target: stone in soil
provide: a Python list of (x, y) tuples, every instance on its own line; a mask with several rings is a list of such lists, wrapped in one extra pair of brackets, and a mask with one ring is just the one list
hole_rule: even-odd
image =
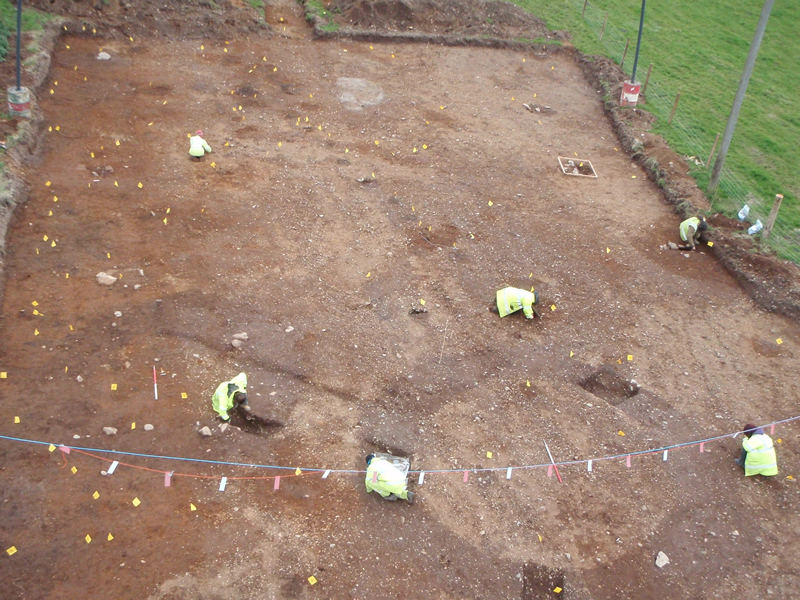
[(239, 340), (246, 341), (249, 339), (247, 332), (242, 332), (240, 333), (235, 334), (231, 337), (235, 340)]
[(657, 567), (662, 568), (671, 562), (670, 561), (667, 556), (663, 551), (659, 551), (656, 558), (655, 563)]
[(117, 278), (108, 274), (104, 272), (99, 272), (96, 276), (98, 284), (103, 285), (109, 286), (114, 284), (117, 280)]
[(147, 431), (152, 431), (154, 428), (155, 427), (151, 424), (145, 424), (144, 426), (144, 430)]
[(110, 427), (103, 427), (103, 432), (107, 435), (111, 436), (112, 435), (116, 435), (118, 430), (116, 429), (118, 428)]
[(213, 434), (208, 426), (205, 426), (199, 430), (200, 435), (204, 437), (209, 437)]

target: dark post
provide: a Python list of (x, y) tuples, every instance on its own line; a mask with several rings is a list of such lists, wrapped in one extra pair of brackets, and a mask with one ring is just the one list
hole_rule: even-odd
[(650, 63), (647, 73), (646, 77), (645, 82), (642, 88), (641, 95), (645, 95), (651, 72), (652, 68), (652, 63)]
[(634, 61), (631, 78), (631, 83), (636, 84), (636, 74), (639, 56), (642, 37), (644, 19), (646, 3), (646, 0), (642, 0), (642, 5), (640, 17), (640, 22), (636, 48)]
[(756, 30), (751, 45), (729, 117), (723, 135), (718, 155), (714, 165), (708, 186), (708, 195), (713, 195), (717, 189), (721, 173), (732, 138), (744, 98), (767, 24), (774, 0), (765, 0)]
[(607, 11), (606, 13), (601, 30), (599, 41), (602, 41), (603, 36), (609, 14)]
[(782, 194), (777, 194), (770, 213), (763, 231), (761, 236), (762, 240), (766, 240), (769, 236), (771, 232), (773, 227), (780, 207), (783, 199), (784, 198)]
[(674, 116), (679, 102), (680, 97), (680, 93), (679, 92), (676, 96), (674, 103), (668, 122), (669, 125), (671, 125)]
[(17, 0), (17, 27), (16, 50), (16, 89), (20, 91), (21, 85), (21, 27), (22, 5), (22, 0)]
[(626, 44), (623, 53), (620, 65), (620, 68), (623, 69), (625, 60), (629, 46), (629, 39), (626, 39)]
[(582, 18), (584, 17), (587, 4), (588, 4), (588, 0), (585, 0), (583, 5), (582, 14)]

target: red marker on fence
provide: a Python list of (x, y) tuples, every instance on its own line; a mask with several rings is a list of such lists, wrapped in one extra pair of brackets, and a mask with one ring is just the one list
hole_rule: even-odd
[(559, 481), (559, 483), (563, 483), (559, 472), (556, 464), (546, 442), (544, 442), (544, 443), (548, 456), (550, 459), (552, 466), (555, 471), (556, 474)]
[(464, 471), (463, 480), (464, 483), (468, 483), (469, 473), (468, 471)]
[(775, 429), (775, 424), (772, 424), (770, 427), (770, 435), (774, 435)]
[(553, 471), (553, 465), (549, 465), (547, 470), (547, 474), (548, 478), (551, 477), (552, 477)]
[(276, 476), (274, 484), (274, 490), (278, 490), (280, 487), (280, 476)]
[(701, 442), (699, 446), (699, 450), (701, 454), (702, 453), (704, 452), (704, 443), (706, 442)]
[(169, 473), (165, 473), (164, 486), (166, 487), (170, 487), (171, 485), (171, 480), (172, 472), (167, 472)]
[(157, 367), (153, 366), (153, 370), (154, 390), (154, 396), (156, 401), (158, 400), (157, 385), (157, 379), (156, 368)]
[(629, 454), (626, 458), (626, 464), (627, 468), (630, 468), (631, 466), (631, 457)]

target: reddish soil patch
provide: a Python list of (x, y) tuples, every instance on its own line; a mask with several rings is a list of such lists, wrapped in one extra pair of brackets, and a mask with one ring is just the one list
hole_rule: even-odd
[[(18, 552), (0, 557), (0, 572), (8, 597), (57, 597), (214, 598), (588, 598), (792, 597), (799, 541), (785, 520), (798, 510), (797, 445), (796, 426), (778, 428), (780, 476), (768, 481), (744, 478), (732, 461), (739, 443), (731, 439), (656, 456), (601, 461), (560, 468), (564, 483), (547, 477), (545, 439), (559, 462), (616, 455), (737, 430), (746, 420), (767, 421), (795, 413), (798, 325), (758, 309), (726, 270), (704, 250), (685, 257), (658, 247), (677, 235), (678, 222), (645, 172), (620, 147), (597, 94), (569, 54), (539, 59), (518, 51), (312, 40), (296, 4), (267, 12), (287, 29), (272, 38), (244, 35), (219, 40), (103, 39), (112, 61), (97, 62), (98, 41), (80, 36), (62, 38), (51, 75), (59, 90), (40, 99), (48, 131), (41, 161), (24, 173), (31, 192), (9, 230), (2, 321), (0, 435), (110, 450), (288, 467), (288, 471), (104, 455), (106, 460), (0, 439), (0, 545)], [(294, 467), (362, 470), (364, 454), (387, 449), (410, 456), (413, 468), (429, 471), (412, 507), (365, 494), (361, 474), (307, 472), (294, 478)], [(252, 411), (285, 426), (219, 430), (209, 399), (217, 383), (243, 370), (249, 375)], [(543, 319), (499, 318), (487, 310), (496, 289), (508, 285), (537, 288), (543, 300)], [(592, 159), (599, 179), (567, 177), (558, 168), (557, 155)], [(215, 152), (196, 163), (189, 160), (187, 134), (201, 127)], [(121, 277), (112, 287), (100, 287), (94, 278), (101, 270)], [(231, 349), (230, 336), (244, 330), (250, 335), (241, 351)], [(112, 476), (101, 476), (113, 457), (148, 471), (121, 465)], [(555, 110), (539, 116), (521, 106), (535, 100)], [(505, 479), (508, 465), (541, 465)], [(672, 560), (662, 571), (652, 564), (659, 549)], [(641, 391), (625, 398), (623, 383), (636, 379)], [(159, 375), (159, 401), (153, 399), (152, 367)], [(215, 431), (209, 439), (196, 433), (205, 424)], [(101, 433), (104, 425), (120, 429), (114, 438)], [(162, 470), (177, 472), (167, 489)]]

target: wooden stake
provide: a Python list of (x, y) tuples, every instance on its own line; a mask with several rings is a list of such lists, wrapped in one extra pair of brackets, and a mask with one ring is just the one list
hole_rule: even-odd
[(583, 5), (582, 14), (582, 18), (584, 17), (587, 4), (588, 4), (588, 0), (585, 0)]
[(602, 41), (606, 24), (609, 14), (608, 12), (607, 12), (604, 19), (599, 39), (599, 41)]
[(720, 133), (717, 133), (715, 140), (710, 153), (709, 157), (705, 166), (707, 168), (709, 168), (712, 159), (718, 143), (720, 137)]
[(672, 121), (678, 105), (680, 97), (680, 93), (679, 92), (676, 96), (672, 110), (669, 119), (668, 124), (671, 125)]
[(648, 85), (651, 72), (652, 68), (652, 63), (650, 63), (644, 84), (641, 91), (641, 96), (644, 96)]
[[(626, 45), (623, 53), (620, 65), (621, 71), (623, 68), (624, 64), (629, 45), (630, 40), (628, 38), (626, 41)], [(634, 83), (636, 82), (632, 82), (630, 83)]]
[(775, 221), (783, 198), (783, 194), (777, 194), (776, 196), (770, 213), (761, 235), (762, 240), (766, 240), (769, 236), (773, 227)]

